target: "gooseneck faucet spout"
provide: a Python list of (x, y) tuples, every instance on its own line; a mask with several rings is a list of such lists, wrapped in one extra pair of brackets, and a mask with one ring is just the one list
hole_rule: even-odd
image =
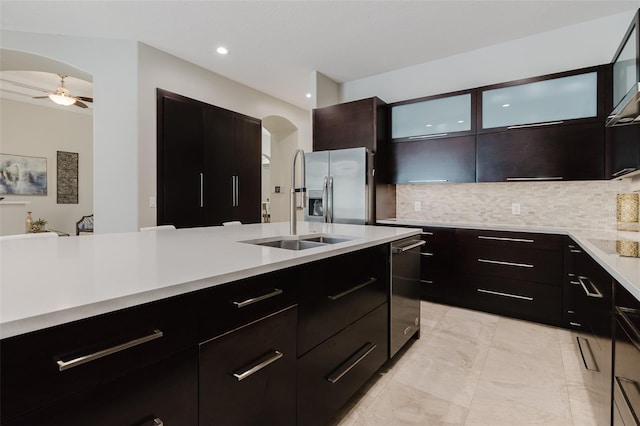
[[(303, 149), (297, 149), (294, 155), (292, 163), (291, 179), (290, 202), (290, 235), (297, 235), (296, 211), (297, 207), (296, 198), (296, 193), (298, 192), (302, 193), (302, 205), (304, 209), (306, 206), (306, 195), (305, 172), (305, 157)], [(301, 186), (296, 189), (296, 180), (295, 176), (296, 168), (296, 162), (299, 155), (301, 159)]]

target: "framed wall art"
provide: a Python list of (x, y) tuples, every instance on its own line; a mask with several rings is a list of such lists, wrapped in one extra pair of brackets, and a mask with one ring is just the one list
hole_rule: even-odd
[(57, 204), (78, 204), (78, 162), (79, 154), (71, 152), (57, 151)]
[(4, 154), (0, 154), (0, 194), (21, 195), (47, 195), (47, 158)]

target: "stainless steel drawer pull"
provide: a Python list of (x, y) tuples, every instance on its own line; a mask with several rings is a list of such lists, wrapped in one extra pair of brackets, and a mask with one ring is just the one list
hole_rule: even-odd
[(617, 177), (626, 174), (630, 173), (637, 170), (636, 168), (624, 168), (612, 174), (612, 177)]
[(449, 181), (446, 179), (419, 179), (417, 180), (409, 180), (408, 183), (445, 183)]
[(581, 337), (577, 337), (577, 342), (584, 365), (586, 369), (590, 371), (599, 372), (599, 370), (589, 343), (588, 339)]
[(204, 177), (202, 171), (200, 174), (200, 206), (201, 208), (204, 207)]
[[(591, 280), (587, 277), (580, 276), (579, 275), (578, 280), (583, 289), (585, 293), (588, 297), (596, 298), (600, 299), (604, 297), (603, 296), (602, 294)], [(594, 290), (593, 292), (589, 291), (590, 290), (586, 287), (588, 286)]]
[(271, 292), (257, 297), (247, 299), (239, 302), (237, 301), (232, 302), (237, 308), (241, 308), (273, 297), (277, 296), (283, 293), (283, 290), (275, 288)]
[(513, 294), (500, 292), (477, 288), (477, 292), (507, 297), (524, 300), (529, 301), (533, 301), (534, 299), (533, 297), (517, 295)]
[(440, 133), (436, 134), (427, 135), (417, 136), (412, 136), (407, 139), (414, 140), (425, 139), (437, 137), (446, 136), (449, 134), (447, 133)]
[[(640, 417), (640, 383), (623, 377), (615, 376), (615, 381), (619, 390), (623, 397), (624, 403), (630, 415), (625, 416), (633, 419), (633, 424), (640, 425), (637, 419)], [(632, 424), (632, 423), (625, 423), (625, 425)], [(617, 397), (616, 402), (617, 404)]]
[(432, 280), (425, 280), (421, 279), (420, 282), (423, 283), (428, 284), (432, 284), (435, 282)]
[(582, 327), (582, 324), (580, 323), (573, 322), (569, 322), (570, 325), (576, 327)]
[(549, 122), (538, 123), (530, 124), (514, 125), (506, 127), (508, 130), (525, 128), (529, 128), (542, 127), (556, 125), (561, 124), (564, 122), (562, 121), (551, 121)]
[(572, 249), (571, 248), (570, 253), (582, 253), (582, 251), (577, 249)]
[(345, 375), (377, 348), (377, 345), (370, 342), (368, 342), (353, 355), (348, 359), (333, 373), (327, 377), (327, 380), (333, 384), (337, 382)]
[(159, 338), (163, 336), (163, 332), (155, 328), (152, 333), (152, 334), (126, 342), (122, 344), (92, 353), (88, 355), (82, 356), (66, 361), (60, 360), (56, 361), (60, 372), (101, 358), (124, 350)]
[(410, 250), (415, 248), (420, 247), (426, 244), (426, 242), (422, 240), (413, 243), (402, 247), (393, 247), (392, 249), (394, 254), (399, 254)]
[(164, 422), (159, 418), (157, 417), (153, 419), (151, 425), (154, 426), (164, 426)]
[(576, 285), (580, 286), (582, 284), (578, 281), (573, 280), (569, 281), (571, 283), (569, 284)]
[(425, 231), (421, 231), (421, 235), (426, 235), (430, 236), (434, 235), (433, 232)]
[(617, 316), (617, 322), (639, 352), (640, 350), (640, 332), (635, 325), (628, 316), (627, 313), (635, 314), (639, 314), (638, 310), (616, 306), (615, 308), (615, 312)]
[(433, 257), (434, 255), (434, 253), (430, 252), (421, 252), (420, 255), (422, 256), (429, 257)]
[(563, 180), (563, 176), (549, 176), (547, 177), (510, 177), (506, 178), (506, 181), (559, 181)]
[(371, 277), (369, 280), (363, 283), (353, 287), (349, 289), (335, 295), (328, 296), (329, 299), (334, 301), (363, 288), (376, 282), (378, 278)]
[(535, 241), (534, 239), (512, 238), (506, 237), (484, 236), (481, 235), (476, 237), (479, 239), (490, 240), (492, 240), (510, 242), (519, 242), (530, 243), (534, 243)]
[(255, 361), (253, 365), (244, 368), (240, 371), (232, 374), (237, 380), (238, 382), (243, 380), (263, 369), (273, 363), (280, 359), (284, 356), (282, 352), (275, 350), (271, 353), (267, 354)]
[(403, 330), (403, 334), (405, 335), (409, 333), (413, 328), (413, 326), (408, 326)]
[(534, 265), (530, 264), (520, 263), (501, 261), (486, 259), (478, 258), (477, 261), (483, 263), (496, 264), (498, 265), (511, 266), (527, 268), (534, 268)]

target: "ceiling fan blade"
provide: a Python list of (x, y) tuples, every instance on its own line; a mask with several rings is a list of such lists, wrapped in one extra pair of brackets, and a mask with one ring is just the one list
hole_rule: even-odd
[(40, 91), (45, 93), (49, 93), (51, 91), (37, 87), (22, 83), (17, 82), (10, 80), (4, 79), (0, 79), (1, 81), (9, 83), (19, 87), (21, 87), (33, 90)]
[(37, 97), (31, 97), (34, 99), (46, 99), (50, 97), (48, 96), (41, 96)]
[(81, 102), (78, 100), (76, 100), (76, 101), (73, 105), (83, 108), (88, 108), (88, 106), (82, 102)]
[(89, 97), (79, 96), (75, 96), (76, 99), (87, 102), (93, 102), (93, 98)]

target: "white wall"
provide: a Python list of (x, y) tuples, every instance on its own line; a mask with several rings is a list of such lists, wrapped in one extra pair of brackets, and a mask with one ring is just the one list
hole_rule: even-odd
[(389, 103), (404, 100), (465, 89), (601, 64), (610, 62), (633, 16), (633, 11), (571, 26), (433, 61), (361, 79), (343, 83), (341, 87), (341, 102), (377, 96)]
[(93, 75), (94, 113), (93, 117), (94, 145), (94, 208), (96, 233), (131, 231), (138, 230), (138, 183), (138, 140), (137, 43), (132, 41), (63, 36), (7, 31), (1, 31), (0, 36), (0, 48), (22, 51), (58, 60), (83, 70)]
[[(93, 213), (93, 120), (91, 115), (73, 112), (73, 107), (56, 107), (41, 106), (12, 100), (0, 99), (0, 153), (38, 157), (45, 157), (47, 161), (47, 176), (48, 190), (46, 196), (30, 196), (4, 195), (6, 201), (26, 201), (30, 202), (26, 210), (32, 211), (34, 219), (42, 218), (48, 221), (47, 227), (75, 235), (75, 222), (83, 216)], [(79, 154), (78, 204), (57, 204), (57, 151), (75, 152)], [(20, 229), (14, 230), (0, 229), (0, 234), (24, 233), (24, 225)], [(2, 214), (10, 214), (3, 206)], [(24, 216), (20, 222), (24, 224)]]
[[(139, 202), (138, 208), (139, 216), (139, 226), (153, 226), (156, 222), (156, 209), (149, 207), (149, 197), (156, 195), (156, 88), (160, 88), (227, 109), (260, 119), (271, 116), (283, 117), (297, 128), (295, 145), (305, 150), (312, 150), (311, 127), (309, 112), (268, 95), (260, 92), (144, 44), (139, 44), (139, 72), (138, 76), (139, 104), (139, 160), (138, 164)], [(272, 185), (274, 185), (274, 170), (278, 167), (277, 163), (271, 165)], [(272, 149), (272, 158), (276, 155)], [(277, 138), (272, 134), (272, 141)]]

